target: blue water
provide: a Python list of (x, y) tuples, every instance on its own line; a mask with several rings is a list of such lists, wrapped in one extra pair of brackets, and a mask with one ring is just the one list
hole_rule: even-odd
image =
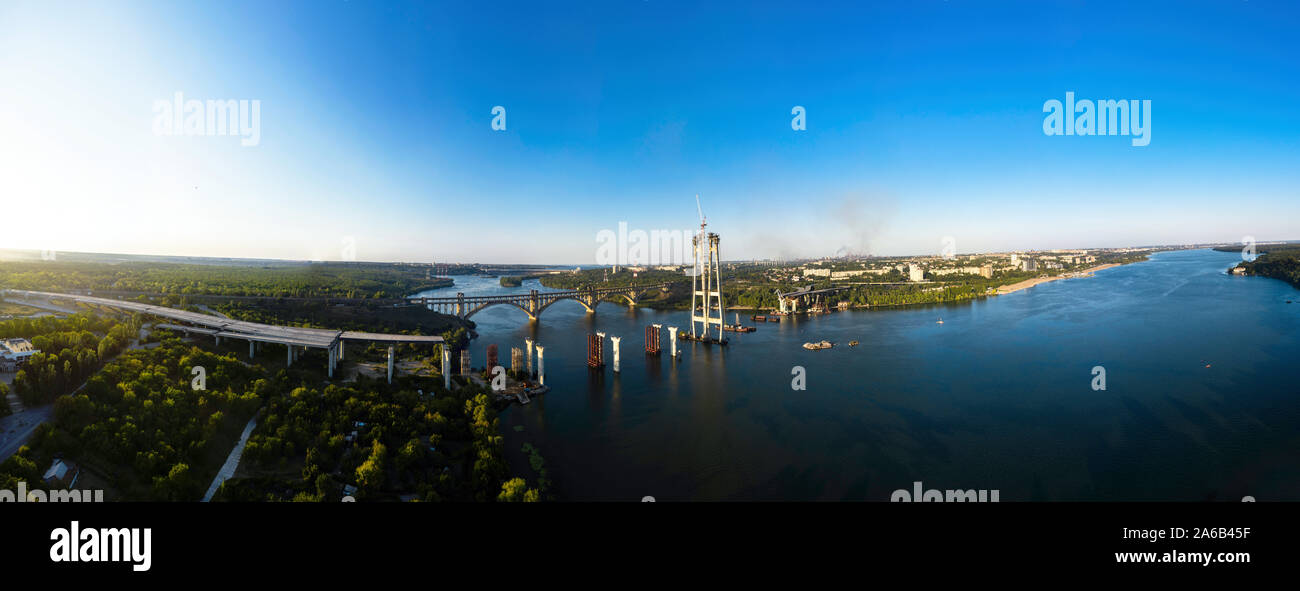
[[(919, 480), (927, 488), (998, 489), (1002, 500), (1179, 500), (1300, 499), (1300, 301), (1300, 292), (1279, 280), (1225, 275), (1240, 255), (1201, 250), (1158, 253), (1152, 259), (977, 302), (943, 306), (847, 312), (760, 325), (758, 332), (735, 335), (725, 349), (683, 342), (681, 360), (673, 364), (666, 352), (658, 358), (643, 355), (645, 324), (687, 325), (687, 313), (629, 309), (607, 302), (589, 316), (577, 302), (558, 302), (530, 326), (523, 311), (502, 305), (474, 315), (480, 337), (470, 347), (478, 366), (489, 343), (498, 343), (503, 361), (528, 335), (545, 345), (548, 393), (527, 407), (513, 407), (501, 416), (508, 446), (530, 442), (542, 450), (560, 499), (636, 500), (648, 495), (662, 500), (888, 500), (891, 492)], [(621, 374), (589, 371), (585, 365), (586, 333), (598, 330), (623, 337)], [(501, 293), (541, 287), (499, 288), (495, 279), (457, 277), (457, 287), (429, 295)], [(791, 389), (793, 367), (805, 368), (807, 390)], [(836, 343), (834, 350), (806, 351), (800, 344), (823, 339)], [(1106, 390), (1093, 390), (1095, 365), (1105, 368)]]

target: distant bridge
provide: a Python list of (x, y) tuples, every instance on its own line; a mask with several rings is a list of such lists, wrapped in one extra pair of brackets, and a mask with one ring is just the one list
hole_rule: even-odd
[(790, 292), (782, 292), (778, 290), (774, 290), (780, 305), (779, 310), (783, 313), (798, 313), (800, 306), (810, 306), (820, 295), (849, 290), (856, 286), (869, 285), (916, 285), (932, 283), (931, 281), (909, 282), (848, 282), (821, 289), (814, 289), (813, 285), (809, 285)]
[(820, 295), (851, 289), (848, 285), (819, 289), (813, 289), (812, 284), (789, 292), (782, 292), (774, 290), (779, 302), (779, 312), (784, 313), (798, 313), (801, 304), (809, 307)]
[(583, 306), (588, 313), (594, 313), (599, 302), (610, 297), (621, 297), (631, 306), (635, 306), (643, 295), (654, 290), (667, 291), (672, 282), (644, 285), (632, 285), (606, 288), (584, 287), (574, 290), (552, 291), (541, 291), (534, 289), (527, 293), (468, 297), (459, 292), (455, 297), (418, 297), (406, 299), (409, 304), (423, 305), (431, 310), (467, 319), (482, 310), (495, 305), (511, 305), (523, 310), (531, 321), (536, 321), (543, 310), (562, 300), (574, 300)]

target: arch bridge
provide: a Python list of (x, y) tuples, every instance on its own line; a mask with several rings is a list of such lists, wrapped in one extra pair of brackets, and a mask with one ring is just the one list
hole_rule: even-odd
[(534, 289), (526, 293), (485, 296), (467, 296), (460, 292), (454, 297), (423, 297), (407, 298), (407, 303), (423, 305), (431, 310), (467, 319), (482, 310), (495, 305), (512, 305), (524, 311), (531, 321), (535, 321), (546, 308), (561, 300), (574, 300), (581, 304), (588, 313), (594, 313), (599, 301), (611, 298), (622, 298), (633, 308), (645, 294), (656, 290), (666, 292), (673, 282), (600, 288), (585, 286), (574, 290), (552, 291), (541, 291)]

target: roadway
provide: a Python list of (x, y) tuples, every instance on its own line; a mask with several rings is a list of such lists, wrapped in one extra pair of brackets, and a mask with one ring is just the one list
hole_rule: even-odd
[[(18, 290), (5, 290), (4, 295), (8, 299), (16, 296), (26, 299), (59, 299), (129, 311), (161, 318), (206, 330), (188, 329), (196, 332), (237, 339), (327, 349), (331, 349), (340, 341), (425, 344), (443, 343), (443, 337), (376, 333), (282, 326), (237, 320), (213, 314), (207, 314), (142, 303), (81, 295)], [(172, 329), (186, 329), (171, 324)]]

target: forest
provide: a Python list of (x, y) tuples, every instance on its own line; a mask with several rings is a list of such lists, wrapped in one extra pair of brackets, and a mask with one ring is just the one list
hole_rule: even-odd
[[(356, 486), (359, 500), (488, 501), (541, 500), (545, 495), (545, 479), (537, 476), (532, 487), (521, 477), (510, 478), (496, 414), (485, 391), (469, 383), (448, 393), (439, 378), (400, 377), (393, 385), (359, 376), (357, 383), (323, 385), (319, 370), (255, 364), (193, 346), (168, 331), (158, 331), (153, 348), (129, 350), (103, 367), (75, 394), (59, 396), (59, 390), (41, 390), (43, 396), (54, 394), (54, 420), (40, 427), (27, 446), (0, 465), (0, 489), (22, 480), (34, 484), (56, 454), (70, 458), (109, 488), (113, 500), (193, 501), (200, 499), (250, 418), (259, 413), (259, 423), (244, 452), (240, 471), (251, 475), (226, 481), (214, 500), (338, 501), (345, 486)], [(68, 330), (41, 334), (67, 351), (91, 342)], [(193, 381), (196, 366), (204, 369), (202, 390)], [(106, 328), (81, 319), (59, 329), (75, 326)]]
[[(239, 429), (271, 391), (266, 380), (258, 380), (258, 371), (229, 356), (220, 356), (183, 344), (173, 337), (154, 348), (127, 351), (90, 378), (78, 393), (55, 398), (53, 422), (41, 426), (30, 443), (0, 468), (0, 482), (8, 476), (38, 483), (39, 475), (22, 470), (27, 461), (43, 468), (57, 453), (70, 458), (111, 487), (113, 499), (124, 500), (197, 501), (226, 455)], [(191, 370), (203, 366), (207, 375), (206, 390), (194, 389)]]
[(13, 391), (27, 407), (50, 403), (57, 397), (71, 392), (99, 370), (103, 362), (123, 351), (137, 337), (140, 320), (136, 318), (122, 320), (86, 313), (82, 313), (63, 318), (50, 316), (31, 319), (23, 318), (0, 322), (0, 338), (27, 338), (39, 352), (31, 357), (14, 378)]
[(251, 476), (226, 481), (216, 500), (338, 502), (350, 485), (357, 500), (480, 501), (540, 500), (545, 493), (543, 480), (529, 488), (523, 478), (510, 478), (496, 413), (485, 390), (471, 384), (446, 392), (438, 380), (427, 380), (419, 390), (408, 378), (394, 387), (362, 378), (355, 384), (295, 388), (290, 394), (272, 399), (266, 406), (261, 423), (245, 448), (241, 472)]
[(114, 295), (213, 295), (237, 297), (390, 299), (402, 298), (428, 288), (450, 285), (452, 280), (427, 277), (430, 266), (369, 263), (346, 263), (284, 264), (260, 266), (229, 266), (151, 262), (129, 262), (112, 264), (68, 261), (0, 261), (0, 286), (12, 289), (43, 291), (91, 290)]
[[(1258, 247), (1259, 256), (1253, 261), (1244, 261), (1238, 265), (1244, 267), (1247, 274), (1273, 278), (1284, 281), (1300, 289), (1300, 244), (1289, 243), (1274, 245), (1262, 245)], [(1242, 249), (1235, 246), (1215, 248), (1217, 250), (1236, 253)]]

